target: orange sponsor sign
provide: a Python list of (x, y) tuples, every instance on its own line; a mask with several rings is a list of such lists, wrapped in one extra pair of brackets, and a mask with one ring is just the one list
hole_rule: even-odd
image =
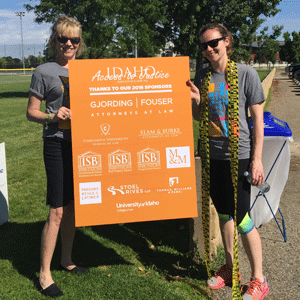
[(73, 157), (76, 226), (84, 226), (193, 217), (197, 216), (197, 208), (191, 106), (190, 92), (185, 83), (189, 76), (189, 57), (184, 57), (170, 58), (107, 59), (91, 60), (77, 60), (69, 62), (70, 98)]

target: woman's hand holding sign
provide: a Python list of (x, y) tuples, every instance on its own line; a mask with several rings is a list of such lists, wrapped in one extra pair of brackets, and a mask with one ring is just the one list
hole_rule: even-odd
[(192, 114), (194, 119), (198, 121), (200, 121), (200, 111), (201, 97), (199, 89), (194, 85), (190, 79), (186, 82), (186, 84), (189, 88), (190, 86), (191, 94), (191, 99), (193, 100), (192, 105)]

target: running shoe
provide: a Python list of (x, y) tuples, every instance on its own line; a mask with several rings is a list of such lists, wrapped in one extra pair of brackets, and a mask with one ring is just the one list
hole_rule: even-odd
[(264, 278), (264, 282), (262, 282), (258, 279), (253, 277), (250, 280), (250, 282), (244, 285), (243, 284), (242, 290), (246, 292), (244, 293), (243, 297), (243, 300), (260, 300), (264, 299), (268, 292), (269, 292), (269, 288), (265, 276)]
[[(232, 269), (230, 268), (225, 264), (217, 271), (216, 271), (214, 275), (211, 279), (207, 280), (207, 285), (212, 289), (219, 289), (224, 287), (225, 286), (231, 286), (232, 284)], [(239, 277), (241, 280), (241, 276), (239, 273)]]

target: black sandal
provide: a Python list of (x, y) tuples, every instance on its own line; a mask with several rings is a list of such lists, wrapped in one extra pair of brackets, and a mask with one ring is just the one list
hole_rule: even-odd
[(54, 283), (49, 286), (45, 289), (42, 288), (38, 278), (35, 283), (35, 285), (39, 292), (41, 292), (43, 295), (48, 296), (53, 298), (62, 296), (63, 294), (63, 293), (58, 286)]
[(74, 268), (70, 270), (66, 268), (61, 265), (61, 268), (66, 271), (71, 273), (78, 274), (83, 274), (87, 273), (88, 269), (83, 267), (75, 266)]

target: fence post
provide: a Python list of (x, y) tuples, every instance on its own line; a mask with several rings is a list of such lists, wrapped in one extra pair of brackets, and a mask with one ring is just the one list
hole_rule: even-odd
[[(189, 219), (189, 230), (190, 234), (189, 243), (189, 247), (190, 251), (198, 250), (202, 258), (204, 255), (204, 240), (203, 236), (202, 213), (202, 195), (201, 172), (201, 162), (200, 157), (195, 157), (196, 186), (197, 188), (197, 197), (198, 217)], [(210, 200), (210, 238), (209, 236), (210, 244), (210, 256), (211, 260), (217, 256), (217, 247), (222, 244), (221, 234), (220, 232), (218, 215), (214, 206)]]

